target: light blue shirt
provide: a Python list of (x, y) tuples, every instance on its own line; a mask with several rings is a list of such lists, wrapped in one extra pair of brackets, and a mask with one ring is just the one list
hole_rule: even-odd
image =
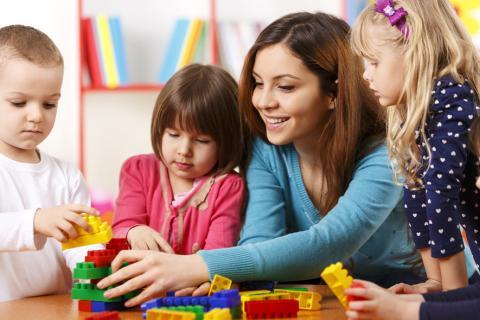
[(402, 207), (402, 188), (394, 184), (392, 170), (389, 164), (386, 147), (382, 144), (357, 162), (352, 179), (344, 195), (340, 197), (336, 206), (327, 214), (318, 212), (308, 195), (303, 181), (297, 152), (293, 145), (274, 146), (257, 138), (247, 173), (247, 183), (249, 195), (245, 221), (238, 247), (199, 252), (207, 264), (211, 278), (215, 274), (220, 274), (236, 281), (255, 280), (297, 280), (317, 278), (325, 267), (338, 261), (347, 261), (352, 268), (354, 276), (373, 279), (384, 276), (392, 272), (406, 270), (412, 267), (406, 262), (414, 257), (415, 251), (413, 244), (408, 235), (408, 228)]

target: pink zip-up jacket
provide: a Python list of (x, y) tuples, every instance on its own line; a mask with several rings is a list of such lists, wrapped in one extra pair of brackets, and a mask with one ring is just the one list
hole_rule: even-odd
[(173, 206), (172, 201), (174, 197), (170, 183), (167, 169), (161, 161), (153, 154), (145, 154), (129, 158), (123, 165), (120, 176), (120, 188), (117, 200), (113, 229), (116, 236), (125, 237), (129, 229), (137, 225), (146, 225), (159, 232), (177, 254), (190, 254), (199, 249), (209, 249), (230, 247), (236, 245), (240, 233), (242, 217), (242, 211), (246, 193), (244, 181), (238, 174), (233, 172), (225, 175), (201, 177), (200, 181), (178, 206)]

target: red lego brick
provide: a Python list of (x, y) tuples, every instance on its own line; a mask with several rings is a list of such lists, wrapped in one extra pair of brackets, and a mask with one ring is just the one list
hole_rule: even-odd
[(114, 311), (111, 311), (107, 312), (103, 312), (96, 314), (90, 316), (85, 318), (85, 320), (120, 320), (119, 313), (120, 312)]
[(92, 311), (92, 307), (91, 302), (90, 300), (79, 300), (78, 303), (78, 310), (84, 312), (90, 312)]
[[(348, 302), (355, 301), (362, 301), (367, 300), (366, 298), (358, 296), (348, 295), (347, 296), (347, 300)], [(351, 288), (363, 288), (365, 287), (361, 284), (357, 283), (353, 283), (350, 287)]]
[(299, 310), (299, 303), (297, 300), (289, 299), (282, 299), (278, 300), (261, 300), (247, 301), (245, 304), (245, 310), (247, 319), (272, 318), (296, 318)]
[(114, 249), (108, 249), (106, 250), (96, 250), (88, 251), (87, 255), (85, 258), (85, 262), (93, 262), (97, 268), (104, 267), (110, 267), (112, 261), (115, 257), (117, 255), (118, 251)]
[(106, 249), (109, 249), (116, 250), (117, 253), (122, 250), (129, 250), (130, 248), (128, 242), (126, 238), (112, 238), (106, 245)]

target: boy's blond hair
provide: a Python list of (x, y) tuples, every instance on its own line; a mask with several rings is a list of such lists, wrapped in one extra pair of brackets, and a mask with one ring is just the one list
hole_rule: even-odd
[(419, 174), (422, 167), (419, 148), (416, 143), (416, 131), (418, 131), (421, 140), (426, 146), (430, 158), (431, 152), (424, 128), (429, 110), (435, 79), (449, 74), (461, 84), (466, 78), (478, 97), (480, 90), (480, 59), (476, 48), (462, 23), (448, 0), (394, 0), (395, 8), (403, 7), (407, 13), (406, 20), (409, 30), (409, 34), (406, 38), (397, 27), (392, 26), (385, 15), (375, 11), (375, 4), (370, 5), (360, 15), (353, 29), (351, 40), (353, 49), (357, 54), (374, 59), (375, 54), (369, 32), (373, 28), (380, 31), (382, 39), (375, 39), (381, 43), (395, 47), (404, 54), (404, 68), (405, 80), (397, 106), (388, 109), (387, 136), (390, 157), (395, 165), (396, 181), (400, 175), (404, 177), (408, 186), (413, 187), (423, 187)]
[(18, 58), (24, 59), (37, 65), (47, 67), (63, 65), (63, 58), (59, 50), (52, 40), (44, 33), (30, 26), (18, 25), (12, 25), (0, 28), (0, 63), (4, 63), (6, 60)]

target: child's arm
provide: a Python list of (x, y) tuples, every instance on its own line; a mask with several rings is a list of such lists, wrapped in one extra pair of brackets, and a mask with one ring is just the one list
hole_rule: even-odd
[(142, 178), (142, 174), (146, 169), (147, 163), (142, 161), (142, 157), (136, 156), (126, 160), (121, 169), (119, 181), (119, 193), (116, 202), (116, 207), (114, 219), (112, 227), (116, 237), (126, 237), (130, 229), (137, 225), (148, 225), (148, 216), (145, 197), (144, 182)]
[(220, 191), (214, 200), (214, 209), (208, 228), (208, 234), (203, 249), (212, 249), (230, 247), (235, 246), (238, 240), (241, 227), (242, 214), (244, 206), (245, 197), (246, 193), (244, 181), (241, 177), (235, 174), (230, 174), (218, 183), (222, 185), (217, 189)]

